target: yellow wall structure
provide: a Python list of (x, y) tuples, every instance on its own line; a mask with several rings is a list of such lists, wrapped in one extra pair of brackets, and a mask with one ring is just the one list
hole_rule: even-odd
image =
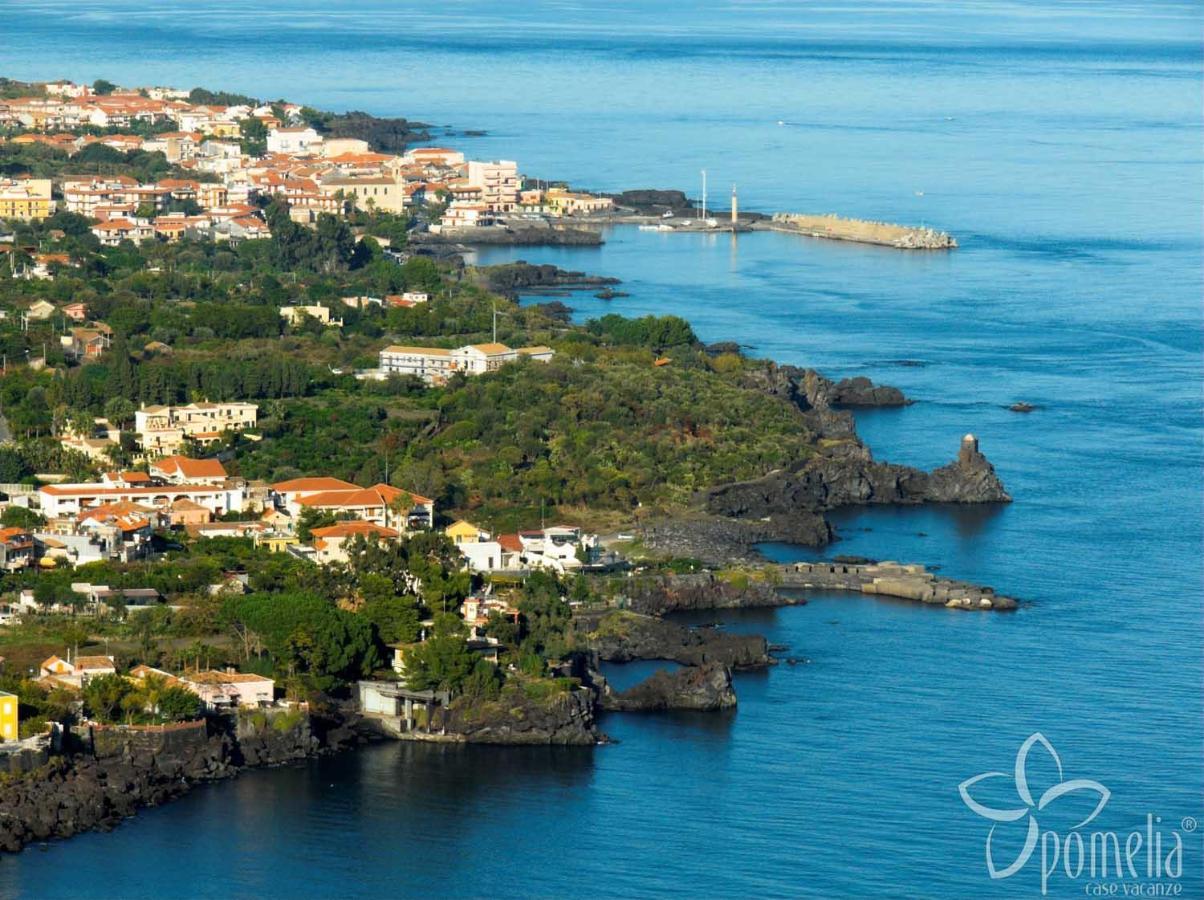
[(19, 728), (18, 699), (17, 695), (6, 692), (0, 692), (0, 739), (7, 741), (16, 741), (19, 737)]
[(16, 219), (26, 221), (46, 218), (53, 213), (53, 202), (51, 198), (51, 181), (47, 179), (26, 179), (18, 181), (0, 181), (0, 219)]

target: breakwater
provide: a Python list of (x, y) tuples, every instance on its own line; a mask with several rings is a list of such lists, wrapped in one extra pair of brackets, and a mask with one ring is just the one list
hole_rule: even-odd
[(855, 562), (832, 561), (812, 563), (801, 562), (777, 567), (781, 588), (815, 588), (852, 591), (911, 600), (954, 609), (981, 610), (1014, 610), (1019, 603), (1013, 598), (996, 594), (993, 588), (938, 576), (922, 565), (864, 561)]
[(753, 227), (820, 238), (864, 243), (903, 249), (931, 250), (952, 249), (958, 246), (957, 241), (947, 233), (924, 227), (918, 227), (841, 217), (834, 214), (817, 215), (786, 213), (775, 213), (768, 222), (757, 222)]

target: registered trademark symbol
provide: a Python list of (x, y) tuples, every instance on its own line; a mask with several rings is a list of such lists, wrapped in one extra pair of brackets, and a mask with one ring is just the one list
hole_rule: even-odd
[(1194, 832), (1198, 825), (1198, 821), (1193, 817), (1189, 816), (1182, 819), (1181, 826), (1182, 830), (1186, 832)]

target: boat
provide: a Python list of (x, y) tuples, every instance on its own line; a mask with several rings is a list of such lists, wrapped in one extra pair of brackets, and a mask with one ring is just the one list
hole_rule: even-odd
[(654, 224), (642, 224), (638, 226), (638, 230), (643, 231), (657, 231), (661, 230), (665, 226)]

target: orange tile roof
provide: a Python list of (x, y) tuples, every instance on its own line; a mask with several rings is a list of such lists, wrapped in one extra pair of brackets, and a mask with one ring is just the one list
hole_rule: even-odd
[(276, 483), (270, 486), (273, 490), (279, 493), (292, 492), (316, 492), (346, 490), (359, 490), (359, 486), (336, 478), (325, 476), (303, 477)]
[(115, 668), (115, 663), (113, 658), (109, 656), (80, 656), (75, 660), (74, 665), (77, 671), (83, 669), (96, 669)]
[(215, 685), (260, 682), (273, 682), (273, 679), (253, 673), (208, 671), (189, 673), (183, 676), (182, 680), (196, 684), (204, 684)]
[(522, 549), (521, 539), (516, 532), (511, 534), (502, 534), (497, 537), (497, 541), (503, 550), (511, 552), (520, 552)]
[(326, 527), (312, 529), (312, 534), (319, 539), (352, 537), (358, 535), (366, 536), (373, 535), (385, 538), (396, 538), (400, 536), (396, 530), (380, 526), (364, 521), (352, 521), (340, 523)]
[(154, 464), (154, 468), (167, 473), (177, 473), (186, 478), (224, 478), (228, 475), (221, 462), (216, 459), (196, 459), (175, 455), (163, 459)]

